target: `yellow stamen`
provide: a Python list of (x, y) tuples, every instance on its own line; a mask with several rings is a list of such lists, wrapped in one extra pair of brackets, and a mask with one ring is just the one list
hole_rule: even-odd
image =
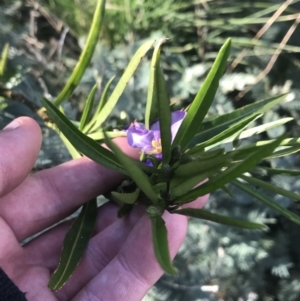
[(152, 140), (151, 144), (153, 148), (153, 149), (147, 151), (147, 154), (153, 155), (154, 154), (158, 154), (162, 153), (161, 139), (157, 139), (159, 140)]

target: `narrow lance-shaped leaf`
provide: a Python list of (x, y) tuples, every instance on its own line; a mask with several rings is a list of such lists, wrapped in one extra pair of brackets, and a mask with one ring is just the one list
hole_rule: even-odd
[(260, 101), (233, 111), (229, 113), (213, 118), (209, 118), (202, 123), (199, 133), (195, 136), (189, 144), (190, 148), (199, 143), (201, 143), (214, 137), (246, 117), (251, 115), (254, 113), (264, 113), (277, 104), (283, 100), (286, 96), (285, 95), (281, 96)]
[(300, 201), (300, 195), (277, 186), (254, 177), (244, 176), (240, 176), (241, 178), (251, 184), (256, 185), (280, 195), (285, 196), (292, 199), (299, 201)]
[(165, 222), (162, 217), (158, 215), (156, 216), (151, 216), (147, 210), (151, 220), (152, 230), (152, 238), (155, 255), (159, 264), (164, 271), (170, 274), (176, 274), (177, 272), (175, 268), (173, 267), (170, 256), (169, 250), (167, 233), (167, 229), (165, 225)]
[(97, 203), (96, 198), (83, 205), (82, 209), (80, 213), (71, 226), (67, 233), (65, 237), (58, 267), (51, 277), (48, 285), (51, 290), (56, 290), (60, 289), (73, 274), (81, 259), (83, 255), (95, 226), (97, 215)]
[(90, 92), (84, 108), (81, 119), (80, 118), (79, 129), (81, 132), (86, 125), (90, 118), (90, 116), (94, 101), (94, 97), (97, 90), (98, 85), (96, 84), (92, 89)]
[(196, 153), (204, 149), (209, 146), (215, 146), (221, 143), (226, 139), (226, 140), (230, 137), (232, 141), (236, 138), (239, 138), (240, 133), (251, 123), (258, 118), (261, 117), (261, 114), (252, 114), (254, 115), (245, 118), (230, 127), (222, 132), (211, 138), (201, 143), (190, 149), (187, 153), (191, 155)]
[(156, 40), (150, 40), (143, 44), (137, 51), (131, 60), (126, 69), (115, 88), (109, 98), (100, 112), (97, 117), (97, 119), (93, 127), (98, 129), (107, 118), (113, 109), (114, 109), (117, 102), (124, 91), (129, 81), (135, 72), (141, 60), (153, 45)]
[(277, 203), (261, 193), (257, 191), (248, 184), (242, 184), (239, 180), (235, 180), (231, 183), (234, 184), (234, 185), (250, 195), (254, 197), (258, 200), (274, 210), (279, 213), (286, 217), (292, 221), (300, 225), (300, 217)]
[[(252, 153), (259, 150), (259, 149), (263, 148), (263, 146), (267, 145), (275, 141), (275, 139), (270, 139), (272, 140), (268, 140), (258, 141), (254, 143), (249, 144), (236, 150), (228, 152), (227, 154), (235, 160), (242, 160), (247, 156)], [(300, 139), (298, 138), (289, 138), (282, 140), (282, 141), (278, 147), (285, 146), (296, 146), (297, 149), (300, 145), (299, 144)], [(273, 155), (277, 153), (277, 148), (272, 154), (267, 157), (275, 156)], [(285, 152), (286, 152), (290, 151), (289, 150), (288, 148)], [(293, 151), (294, 149), (290, 150)]]
[(194, 189), (183, 195), (179, 197), (175, 200), (175, 203), (180, 204), (192, 201), (198, 197), (204, 195), (222, 187), (229, 182), (230, 182), (242, 174), (246, 172), (255, 166), (264, 158), (273, 152), (276, 147), (282, 142), (284, 138), (282, 137), (273, 142), (260, 148), (259, 150), (254, 152), (248, 156), (242, 161), (233, 165), (204, 184), (199, 187)]
[(65, 136), (62, 132), (59, 132), (59, 136), (63, 142), (70, 154), (73, 159), (76, 159), (81, 157), (81, 155), (74, 147), (70, 142)]
[[(279, 126), (289, 122), (293, 120), (293, 118), (287, 117), (289, 118), (284, 118), (271, 122), (266, 123), (252, 128), (247, 129), (240, 134), (239, 139), (243, 139), (248, 138), (253, 136), (264, 132), (268, 130)], [(227, 142), (231, 142), (232, 140), (233, 139), (229, 138), (225, 140)]]
[(224, 186), (220, 188), (231, 197), (234, 198), (234, 195), (227, 186), (224, 185)]
[(219, 163), (219, 164), (210, 168), (209, 168), (203, 172), (199, 173), (196, 175), (188, 177), (187, 176), (183, 177), (174, 177), (171, 182), (170, 189), (170, 195), (176, 197), (176, 196), (180, 197), (181, 196), (188, 192), (200, 183), (206, 181), (206, 180), (214, 175), (219, 173), (226, 163)]
[(70, 96), (78, 85), (82, 77), (90, 62), (94, 52), (98, 39), (104, 17), (105, 7), (105, 0), (99, 0), (94, 14), (92, 23), (86, 44), (82, 52), (78, 62), (70, 78), (63, 89), (54, 102), (54, 105), (58, 106), (60, 103)]
[(111, 85), (115, 77), (114, 75), (107, 83), (105, 86), (97, 107), (94, 115), (90, 122), (87, 124), (83, 130), (84, 133), (88, 133), (94, 131), (92, 130), (96, 130), (96, 127), (94, 127), (95, 121), (96, 123), (97, 118), (107, 101), (108, 97), (108, 93)]
[[(223, 144), (226, 143), (238, 141), (266, 131), (271, 128), (273, 128), (292, 120), (292, 118), (285, 118), (269, 123), (268, 123), (255, 127), (246, 129), (239, 134), (238, 137), (239, 140), (235, 140), (235, 136), (229, 137), (222, 141)], [(272, 139), (271, 140), (259, 141), (247, 145), (227, 153), (228, 155), (237, 160), (243, 159), (243, 157), (249, 155), (247, 154), (257, 150), (263, 146), (270, 143), (276, 140)], [(284, 139), (280, 145), (281, 146), (294, 146), (281, 151), (277, 150), (273, 153), (264, 159), (284, 156), (296, 152), (300, 149), (300, 145), (295, 140), (297, 139), (292, 139)], [(201, 147), (199, 150), (197, 146), (186, 153), (194, 155), (197, 154), (197, 151), (203, 151)]]
[(268, 155), (267, 159), (276, 158), (287, 156), (298, 152), (300, 151), (300, 145), (294, 145), (296, 146), (287, 147), (283, 147), (278, 150), (277, 150), (269, 156)]
[(97, 116), (101, 111), (105, 105), (107, 101), (108, 97), (109, 90), (111, 86), (113, 81), (115, 78), (115, 76), (114, 76), (110, 78), (110, 79), (105, 86), (102, 94), (97, 107), (95, 114), (95, 118), (97, 118)]
[(251, 222), (245, 220), (237, 219), (213, 213), (203, 209), (185, 208), (186, 209), (182, 209), (176, 210), (170, 213), (174, 213), (192, 217), (206, 220), (214, 222), (221, 224), (237, 227), (246, 229), (250, 229), (255, 230), (255, 229), (262, 230), (267, 228), (265, 225)]
[(125, 203), (126, 204), (121, 205), (121, 208), (118, 210), (117, 215), (118, 218), (122, 218), (128, 214), (129, 214), (132, 209), (133, 209), (134, 205)]
[[(81, 155), (70, 142), (60, 130), (59, 132), (59, 136), (62, 140), (68, 150), (70, 154), (73, 159), (76, 159), (81, 157)], [(63, 108), (60, 105), (60, 111), (65, 115)]]
[[(103, 140), (104, 138), (104, 132), (103, 130), (99, 130), (99, 131), (92, 133), (86, 135), (94, 140)], [(126, 132), (122, 131), (108, 131), (110, 132), (106, 132), (107, 136), (110, 138), (122, 137), (126, 137)]]
[(204, 160), (208, 159), (217, 158), (219, 156), (221, 156), (225, 154), (225, 148), (218, 148), (218, 149), (206, 151), (204, 153), (204, 151), (198, 154), (197, 153), (197, 158), (199, 158), (199, 160)]
[(156, 98), (157, 102), (159, 122), (161, 136), (162, 154), (162, 163), (169, 163), (170, 158), (171, 154), (171, 118), (170, 103), (169, 98), (167, 94), (166, 83), (160, 65), (160, 50), (157, 51), (157, 56), (155, 74), (155, 81), (157, 96)]
[(126, 172), (117, 161), (113, 153), (103, 147), (92, 139), (86, 136), (82, 133), (67, 119), (52, 103), (47, 100), (42, 98), (42, 102), (47, 111), (48, 114), (54, 122), (58, 128), (78, 151), (91, 159), (99, 164), (103, 166), (125, 174), (127, 174)]
[(210, 159), (201, 160), (197, 160), (184, 164), (180, 165), (174, 172), (175, 177), (176, 176), (183, 177), (190, 177), (196, 174), (201, 174), (199, 173), (204, 172), (217, 166), (222, 167), (229, 165), (230, 161), (226, 155), (220, 155), (217, 157), (213, 157)]
[(3, 48), (2, 50), (0, 64), (0, 76), (4, 75), (5, 70), (7, 61), (9, 48), (9, 44), (7, 43), (5, 43)]
[(147, 175), (140, 169), (137, 163), (132, 159), (126, 155), (105, 135), (105, 141), (108, 146), (114, 153), (121, 164), (125, 169), (130, 177), (134, 180), (137, 185), (144, 193), (153, 203), (157, 203), (158, 199), (156, 194)]
[(160, 40), (157, 44), (153, 52), (151, 63), (149, 82), (148, 86), (147, 97), (145, 113), (145, 126), (149, 131), (151, 122), (153, 121), (157, 118), (158, 114), (157, 103), (157, 85), (155, 79), (156, 75), (157, 63), (157, 54), (160, 50), (160, 45), (161, 47), (162, 40)]
[(265, 113), (273, 107), (278, 104), (286, 98), (286, 94), (278, 96), (259, 101), (253, 103), (228, 113), (212, 118), (208, 120), (204, 120), (200, 128), (200, 132), (202, 133), (216, 127), (223, 125), (227, 127), (227, 128), (237, 121), (247, 116), (249, 116), (255, 113), (259, 114), (260, 113)]
[(231, 40), (229, 38), (220, 50), (218, 55), (212, 67), (201, 88), (197, 94), (191, 105), (185, 118), (182, 123), (174, 140), (172, 145), (181, 145), (182, 149), (185, 149), (188, 144), (192, 139), (198, 131), (201, 125), (203, 120), (209, 109), (213, 101), (216, 92), (218, 88), (220, 78), (221, 78), (225, 70), (230, 51)]
[(300, 170), (290, 169), (272, 168), (261, 166), (259, 167), (257, 167), (250, 171), (254, 175), (258, 173), (261, 175), (275, 175), (277, 174), (289, 176), (300, 176)]
[(134, 192), (128, 193), (121, 193), (113, 191), (111, 193), (112, 196), (114, 201), (115, 201), (120, 205), (125, 204), (123, 203), (130, 204), (134, 204), (136, 201), (140, 193), (140, 189), (138, 187)]

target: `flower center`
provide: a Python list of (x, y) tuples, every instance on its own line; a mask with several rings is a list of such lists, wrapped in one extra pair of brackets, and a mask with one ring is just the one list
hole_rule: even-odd
[(152, 155), (157, 154), (161, 154), (162, 152), (161, 140), (160, 138), (157, 140), (152, 140), (151, 144), (153, 148), (149, 150), (148, 149), (146, 153)]

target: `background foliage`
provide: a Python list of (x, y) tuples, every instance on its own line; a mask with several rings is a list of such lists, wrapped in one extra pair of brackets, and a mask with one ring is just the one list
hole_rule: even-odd
[[(119, 77), (130, 59), (142, 41), (151, 37), (167, 36), (170, 40), (166, 45), (162, 55), (169, 93), (175, 106), (187, 105), (193, 98), (209, 69), (220, 45), (229, 37), (233, 37), (233, 49), (227, 71), (222, 80), (210, 114), (222, 114), (249, 103), (284, 92), (288, 94), (285, 102), (266, 114), (264, 122), (292, 116), (296, 119), (287, 126), (268, 131), (267, 136), (274, 138), (286, 131), (296, 134), (300, 130), (299, 61), (300, 44), (298, 24), (300, 20), (299, 1), (285, 1), (185, 0), (110, 0), (107, 5), (106, 23), (91, 65), (80, 86), (64, 106), (67, 115), (73, 119), (79, 119), (86, 96), (96, 81), (100, 83), (98, 94), (112, 76)], [(188, 237), (175, 262), (181, 272), (177, 277), (164, 276), (148, 294), (145, 300), (199, 300), (295, 301), (300, 299), (300, 258), (299, 227), (232, 188), (234, 198), (221, 191), (215, 191), (206, 207), (212, 211), (231, 216), (269, 223), (270, 232), (246, 231), (191, 219)], [(55, 133), (44, 125), (32, 108), (23, 103), (30, 102), (40, 107), (40, 96), (56, 96), (77, 60), (87, 32), (96, 0), (81, 1), (73, 0), (10, 1), (2, 0), (0, 12), (0, 48), (8, 41), (10, 47), (6, 72), (0, 77), (1, 113), (0, 118), (1, 128), (16, 116), (25, 115), (32, 116), (40, 122), (44, 135), (43, 145), (35, 169), (46, 168), (71, 158)], [(143, 60), (141, 67), (129, 85), (108, 123), (114, 125), (121, 120), (125, 124), (135, 118), (141, 119), (145, 103), (150, 57)], [(264, 179), (292, 191), (300, 192), (300, 179), (273, 175)], [(267, 166), (300, 169), (299, 153), (289, 157), (263, 162)], [(275, 201), (299, 214), (299, 206), (289, 199), (273, 195)]]

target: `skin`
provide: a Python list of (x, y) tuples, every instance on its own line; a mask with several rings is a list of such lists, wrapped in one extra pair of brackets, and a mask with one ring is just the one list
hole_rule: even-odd
[[(26, 295), (27, 301), (82, 300), (139, 301), (163, 274), (155, 258), (152, 245), (150, 219), (145, 215), (143, 206), (137, 206), (130, 215), (121, 220), (116, 217), (118, 207), (110, 202), (99, 209), (96, 228), (84, 256), (72, 277), (60, 291), (54, 292), (50, 291), (47, 286), (51, 274), (57, 267), (64, 237), (70, 225), (71, 221), (61, 223), (36, 238), (24, 246), (19, 245), (24, 239), (58, 222), (70, 214), (87, 201), (109, 190), (122, 180), (122, 175), (106, 169), (85, 157), (65, 163), (61, 165), (28, 176), (37, 157), (42, 139), (41, 130), (35, 121), (27, 117), (22, 117), (13, 121), (9, 127), (0, 132), (0, 266), (14, 282)], [(174, 257), (183, 241), (187, 230), (187, 217), (165, 213), (163, 217), (167, 223), (170, 254)], [(124, 138), (113, 140), (122, 150), (133, 158), (138, 158), (138, 151), (130, 147)], [(203, 196), (188, 206), (198, 208), (203, 207), (209, 196)]]

